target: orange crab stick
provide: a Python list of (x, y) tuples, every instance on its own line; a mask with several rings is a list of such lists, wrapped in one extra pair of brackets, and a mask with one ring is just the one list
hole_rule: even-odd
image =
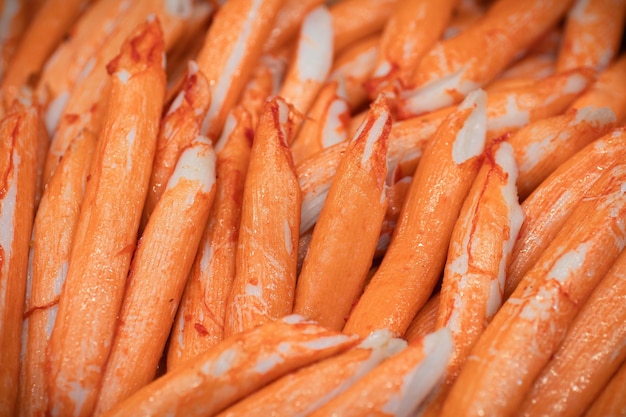
[(91, 164), (93, 154), (96, 147), (96, 135), (84, 130), (71, 144), (58, 169), (45, 190), (34, 221), (32, 256), (31, 287), (30, 296), (26, 300), (23, 347), (24, 355), (20, 385), (21, 394), (19, 401), (24, 416), (44, 415), (47, 409), (48, 397), (46, 390), (46, 351), (57, 314), (59, 297), (66, 277), (72, 242), (83, 198), (83, 189)]
[(447, 0), (435, 2), (427, 0), (400, 0), (395, 7), (393, 13), (386, 24), (380, 40), (379, 52), (372, 78), (367, 82), (371, 98), (383, 91), (393, 91), (393, 84), (396, 79), (406, 82), (412, 77), (415, 68), (423, 57), (432, 47), (441, 36), (448, 23), (457, 0)]
[(519, 237), (513, 249), (505, 286), (505, 298), (509, 297), (525, 274), (535, 263), (562, 227), (564, 223), (582, 197), (599, 177), (602, 172), (626, 157), (626, 130), (622, 128), (615, 130), (590, 144), (566, 161), (545, 180), (536, 189), (522, 204), (525, 219), (520, 231)]
[(523, 220), (523, 214), (517, 198), (516, 188), (517, 166), (511, 145), (501, 142), (487, 149), (483, 164), (462, 208), (452, 234), (445, 267), (436, 324), (437, 328), (446, 327), (450, 330), (454, 346), (442, 384), (428, 407), (429, 416), (440, 409), (445, 397), (474, 344), (502, 303), (507, 262)]
[(322, 0), (285, 0), (284, 5), (278, 12), (274, 26), (268, 39), (263, 48), (265, 52), (269, 52), (274, 51), (284, 46), (296, 37), (303, 20), (309, 12), (325, 2)]
[(215, 192), (215, 154), (208, 138), (197, 136), (180, 156), (175, 169), (139, 241), (135, 252), (111, 350), (106, 366), (96, 408), (94, 414), (101, 415), (145, 385), (153, 379), (170, 331), (171, 326), (206, 222)]
[(585, 412), (584, 417), (595, 417), (618, 416), (623, 416), (626, 412), (626, 398), (623, 394), (623, 388), (626, 384), (626, 361), (624, 361), (619, 369), (608, 384), (594, 401), (590, 408)]
[(561, 230), (495, 316), (472, 350), (448, 396), (441, 412), (442, 417), (462, 414), (468, 416), (509, 415), (518, 409), (536, 378), (555, 352), (574, 316), (626, 244), (626, 230), (622, 220), (626, 214), (626, 190), (623, 185), (626, 178), (626, 165), (617, 165), (604, 172), (582, 199)]
[(183, 89), (172, 103), (162, 120), (151, 172), (148, 195), (144, 207), (143, 219), (145, 224), (167, 186), (168, 181), (173, 172), (179, 157), (186, 147), (196, 138), (200, 131), (201, 123), (211, 101), (208, 91), (208, 82), (194, 62), (190, 61)]
[(211, 94), (211, 104), (203, 122), (201, 133), (215, 141), (219, 138), (227, 114), (236, 103), (262, 52), (263, 46), (269, 36), (277, 14), (285, 0), (234, 0), (225, 3), (215, 17), (207, 33), (204, 45), (197, 57), (198, 66), (208, 80)]
[(513, 146), (519, 166), (518, 190), (521, 200), (525, 199), (544, 179), (564, 162), (578, 151), (597, 138), (607, 133), (615, 127), (615, 116), (609, 108), (596, 109), (588, 107), (577, 110), (573, 110), (561, 115), (539, 120), (525, 127), (510, 136), (507, 140)]
[(292, 155), (296, 164), (310, 156), (324, 149), (348, 139), (348, 131), (350, 120), (350, 111), (347, 102), (343, 99), (342, 84), (335, 82), (330, 82), (323, 87), (315, 100), (307, 117), (291, 146)]
[(589, 406), (609, 381), (612, 375), (626, 358), (626, 325), (626, 303), (623, 302), (626, 297), (626, 251), (622, 251), (612, 268), (602, 280), (584, 305), (569, 328), (566, 336), (555, 355), (543, 370), (518, 411), (519, 416), (576, 416)]
[[(373, 105), (365, 121), (349, 145), (339, 165), (314, 231), (298, 280), (295, 299), (294, 312), (314, 320), (332, 329), (341, 330), (353, 304), (361, 292), (371, 264), (387, 207), (387, 199), (385, 194), (386, 160), (388, 138), (391, 125), (391, 117), (386, 99), (379, 99)], [(345, 247), (345, 236), (359, 236), (359, 243)]]
[(36, 109), (27, 103), (15, 102), (0, 121), (0, 314), (0, 338), (2, 345), (0, 352), (0, 415), (10, 416), (14, 414), (18, 390), (18, 381), (20, 369), (20, 342), (22, 330), (22, 319), (26, 286), (29, 245), (34, 214), (35, 194), (38, 117)]
[[(406, 90), (401, 92), (402, 98), (398, 104), (405, 114), (415, 115), (441, 108), (459, 102), (469, 92), (490, 82), (521, 53), (532, 44), (566, 12), (571, 0), (534, 0), (522, 3), (516, 0), (499, 0), (492, 5), (481, 19), (457, 36), (437, 44), (424, 57), (415, 70), (415, 74)], [(487, 49), (490, 53), (484, 54)]]
[(403, 334), (417, 312), (429, 298), (445, 264), (445, 252), (459, 211), (479, 168), (485, 140), (486, 118), (485, 112), (486, 96), (482, 89), (470, 94), (460, 107), (446, 119), (430, 141), (418, 166), (387, 251), (377, 272), (372, 278), (348, 319), (343, 332), (364, 336), (377, 329), (388, 328), (399, 335)]
[(609, 107), (614, 113), (618, 123), (623, 123), (626, 118), (626, 97), (620, 93), (626, 84), (626, 54), (622, 54), (618, 59), (599, 75), (597, 81), (583, 94), (572, 103), (570, 107), (579, 109), (587, 106), (602, 107)]
[(429, 394), (441, 377), (452, 350), (452, 339), (448, 330), (444, 328), (426, 336), (422, 339), (408, 345), (405, 349), (383, 362), (343, 393), (334, 398), (325, 405), (309, 415), (315, 417), (340, 415), (347, 417), (367, 415), (381, 415), (408, 416), (413, 415), (422, 402)]
[(285, 79), (278, 93), (283, 98), (294, 107), (296, 111), (306, 114), (328, 75), (332, 64), (333, 56), (332, 38), (333, 33), (331, 15), (325, 6), (319, 6), (307, 14), (302, 24), (296, 53), (287, 72)]
[(576, 0), (567, 15), (563, 37), (556, 65), (556, 70), (561, 71), (586, 66), (602, 71), (610, 64), (619, 49), (626, 16), (626, 0)]
[(307, 415), (324, 405), (333, 398), (346, 390), (383, 361), (406, 348), (406, 342), (398, 338), (392, 338), (390, 332), (386, 330), (380, 330), (372, 333), (358, 345), (345, 352), (296, 371), (283, 377), (237, 403), (218, 415), (219, 417), (252, 416), (284, 415), (286, 416)]
[(222, 136), (216, 145), (217, 156), (216, 171), (217, 176), (216, 193), (209, 217), (178, 311), (170, 339), (167, 360), (167, 371), (177, 368), (187, 360), (206, 351), (223, 339), (224, 323), (226, 304), (235, 274), (235, 256), (237, 248), (237, 238), (241, 214), (241, 203), (250, 154), (252, 130), (250, 124), (250, 117), (246, 112), (236, 108), (226, 121)]
[(21, 2), (16, 0), (11, 1), (7, 0), (3, 0), (0, 5), (0, 79), (2, 79), (7, 70), (7, 66), (9, 62), (14, 54), (18, 44), (28, 23), (29, 17), (28, 8), (25, 2)]
[(290, 106), (281, 98), (273, 98), (266, 103), (265, 110), (256, 130), (250, 158), (250, 163), (244, 189), (236, 261), (236, 273), (227, 304), (224, 331), (225, 337), (292, 313), (295, 288), (301, 199), (300, 191), (288, 145), (293, 130), (293, 121)]
[(82, 8), (86, 2), (85, 0), (46, 0), (26, 29), (3, 77), (1, 87), (8, 96), (4, 98), (11, 100), (21, 87), (29, 83), (29, 78), (38, 76), (46, 60), (58, 45), (73, 23), (79, 16)]
[(137, 392), (105, 415), (107, 417), (184, 415), (189, 417), (213, 415), (271, 382), (292, 371), (345, 351), (358, 343), (358, 339), (334, 332), (296, 315), (289, 316), (251, 329), (226, 339), (206, 352), (188, 361), (182, 366), (166, 374)]
[(153, 19), (137, 28), (124, 44), (120, 53), (108, 66), (111, 76), (111, 89), (110, 104), (100, 136), (76, 230), (66, 280), (59, 302), (59, 308), (48, 351), (49, 357), (48, 385), (50, 398), (49, 412), (53, 415), (91, 416), (113, 338), (147, 190), (165, 90), (165, 77), (162, 59), (164, 48), (163, 35), (158, 21)]

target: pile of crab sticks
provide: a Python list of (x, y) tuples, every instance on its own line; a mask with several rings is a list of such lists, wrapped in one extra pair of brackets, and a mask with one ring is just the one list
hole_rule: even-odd
[(412, 416), (445, 417), (626, 416), (626, 55), (624, 51), (625, 0), (0, 0), (0, 417), (173, 416)]

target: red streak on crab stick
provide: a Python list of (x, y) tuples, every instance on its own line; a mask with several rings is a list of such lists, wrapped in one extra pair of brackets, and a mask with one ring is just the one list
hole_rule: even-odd
[(283, 377), (242, 400), (218, 415), (218, 417), (253, 416), (265, 417), (270, 415), (301, 416), (307, 415), (321, 407), (333, 398), (345, 391), (379, 364), (385, 360), (406, 348), (406, 342), (398, 338), (392, 338), (389, 331), (375, 331), (358, 345), (348, 351), (300, 369)]
[(150, 179), (148, 194), (143, 211), (143, 220), (144, 226), (166, 188), (169, 179), (173, 172), (180, 155), (199, 134), (202, 121), (211, 101), (208, 90), (208, 82), (194, 62), (190, 60), (183, 88), (171, 105), (166, 115), (162, 118)]
[(38, 119), (37, 111), (33, 106), (16, 101), (0, 121), (0, 338), (2, 345), (0, 352), (0, 415), (7, 416), (14, 415), (17, 398), (20, 367), (20, 344), (25, 293), (26, 289), (29, 245), (34, 214), (34, 205), (36, 181), (36, 166)]
[(278, 12), (286, 0), (232, 0), (225, 3), (216, 15), (207, 33), (204, 45), (197, 57), (198, 66), (208, 80), (211, 93), (211, 104), (203, 122), (201, 133), (215, 141), (219, 138), (227, 114), (236, 103), (262, 52), (265, 43), (269, 36)]
[(563, 37), (556, 65), (556, 70), (561, 71), (581, 67), (590, 67), (600, 71), (604, 70), (612, 61), (618, 51), (622, 37), (626, 15), (626, 0), (576, 0), (567, 15)]
[(557, 349), (575, 315), (598, 283), (605, 275), (626, 244), (626, 187), (626, 166), (618, 164), (604, 171), (578, 204), (560, 231), (532, 268), (526, 274), (514, 292), (497, 313), (472, 350), (448, 396), (442, 410), (441, 416), (457, 416), (460, 412), (467, 416), (510, 415), (518, 409), (535, 380)]
[(170, 331), (188, 274), (191, 268), (215, 193), (215, 153), (208, 137), (197, 136), (181, 154), (175, 169), (137, 245), (130, 271), (111, 351), (108, 358), (94, 415), (100, 415), (128, 397), (153, 379)]
[(572, 103), (570, 107), (579, 109), (587, 106), (600, 107), (608, 107), (614, 112), (618, 124), (622, 124), (626, 119), (626, 96), (620, 92), (626, 87), (626, 54), (622, 54), (618, 59), (599, 75), (597, 81), (583, 94)]
[(418, 166), (388, 249), (378, 270), (366, 288), (347, 321), (344, 332), (365, 336), (375, 329), (388, 328), (398, 335), (403, 335), (414, 316), (429, 298), (445, 264), (445, 253), (455, 221), (479, 167), (485, 139), (486, 119), (485, 115), (486, 95), (482, 90), (477, 90), (466, 99), (463, 104), (444, 121), (427, 146)]
[(75, 234), (66, 281), (60, 298), (58, 314), (49, 345), (48, 384), (50, 398), (49, 411), (50, 415), (83, 416), (92, 414), (113, 338), (140, 221), (143, 205), (146, 197), (165, 91), (165, 75), (162, 60), (164, 49), (163, 35), (158, 20), (153, 19), (137, 28), (124, 44), (119, 55), (107, 66), (111, 76), (110, 104), (100, 136)]
[[(341, 161), (316, 225), (298, 280), (294, 309), (295, 313), (300, 314), (332, 329), (341, 330), (353, 304), (361, 292), (373, 258), (387, 206), (385, 191), (385, 180), (387, 172), (386, 159), (388, 138), (391, 125), (391, 117), (386, 99), (380, 99), (373, 104), (368, 116), (355, 136), (350, 142)], [(358, 244), (345, 247), (345, 236), (359, 236)]]
[[(518, 56), (561, 18), (573, 0), (534, 0), (521, 3), (517, 0), (499, 0), (492, 5), (481, 19), (457, 36), (437, 44), (426, 54), (417, 67), (414, 76), (406, 90), (401, 92), (402, 98), (398, 104), (404, 114), (416, 115), (460, 102), (467, 93), (490, 82)], [(484, 54), (487, 49), (490, 53)]]
[(243, 194), (236, 261), (236, 273), (227, 304), (224, 331), (226, 337), (263, 323), (280, 318), (292, 312), (296, 280), (297, 257), (301, 200), (300, 190), (288, 145), (294, 125), (290, 107), (281, 98), (273, 98), (266, 103), (265, 110), (257, 127)]
[(199, 247), (176, 318), (170, 339), (167, 360), (168, 372), (179, 367), (187, 360), (206, 351), (223, 339), (226, 304), (235, 274), (235, 260), (243, 191), (250, 155), (252, 130), (249, 115), (243, 110), (236, 108), (227, 120), (222, 136), (216, 145), (217, 157), (216, 170), (217, 176), (216, 193), (209, 217)]
[(624, 361), (619, 369), (609, 382), (584, 415), (584, 417), (597, 417), (618, 416), (622, 416), (626, 414), (626, 396), (623, 395), (623, 387), (626, 386), (626, 361)]
[(168, 373), (146, 386), (103, 416), (108, 417), (127, 417), (182, 415), (189, 417), (213, 415), (271, 382), (297, 369), (345, 351), (358, 343), (358, 339), (334, 332), (296, 315), (292, 315), (254, 328), (226, 339), (206, 352), (188, 361), (180, 367)]
[(556, 353), (538, 377), (518, 412), (519, 416), (579, 416), (581, 410), (585, 410), (603, 389), (626, 358), (626, 325), (626, 250), (622, 252), (606, 276), (602, 279), (569, 328), (566, 336)]
[(512, 253), (511, 262), (508, 268), (505, 289), (505, 297), (509, 297), (525, 274), (535, 263), (562, 227), (564, 223), (583, 196), (599, 177), (601, 173), (626, 157), (626, 130), (619, 128), (588, 145), (561, 165), (545, 180), (536, 189), (522, 204), (525, 220), (521, 228), (519, 236)]
[(21, 394), (20, 401), (22, 416), (31, 416), (44, 415), (47, 409), (48, 397), (46, 386), (46, 351), (57, 314), (59, 297), (66, 277), (74, 233), (83, 199), (83, 191), (96, 145), (96, 135), (88, 131), (83, 131), (74, 140), (59, 165), (58, 169), (45, 190), (34, 221), (31, 284), (31, 294), (26, 300), (25, 316), (24, 355), (20, 385)]

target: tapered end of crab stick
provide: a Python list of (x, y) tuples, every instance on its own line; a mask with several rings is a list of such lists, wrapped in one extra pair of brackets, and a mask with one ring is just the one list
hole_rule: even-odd
[(458, 107), (459, 110), (472, 109), (471, 113), (467, 118), (463, 126), (458, 132), (452, 148), (452, 156), (455, 163), (460, 164), (468, 160), (481, 154), (484, 148), (486, 129), (486, 109), (487, 95), (483, 90), (479, 89), (470, 93), (462, 103)]

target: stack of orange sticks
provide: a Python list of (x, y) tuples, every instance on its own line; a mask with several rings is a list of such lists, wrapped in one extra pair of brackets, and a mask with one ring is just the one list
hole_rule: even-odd
[(626, 17), (626, 0), (21, 0), (0, 0), (0, 416), (443, 416), (626, 416), (626, 53), (622, 44)]

